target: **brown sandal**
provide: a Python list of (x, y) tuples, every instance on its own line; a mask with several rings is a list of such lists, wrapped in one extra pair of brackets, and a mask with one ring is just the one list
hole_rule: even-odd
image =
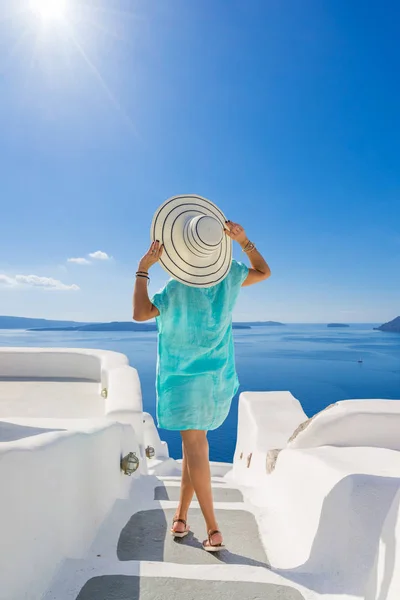
[(212, 544), (211, 539), (213, 535), (218, 534), (222, 535), (220, 531), (218, 530), (213, 530), (208, 533), (208, 539), (204, 541), (203, 542), (203, 549), (208, 552), (217, 552), (224, 548), (225, 547), (223, 543), (217, 544)]
[[(172, 524), (171, 532), (172, 536), (178, 538), (182, 538), (188, 535), (190, 529), (187, 525), (186, 521), (183, 519), (178, 518), (174, 518)], [(174, 528), (175, 523), (183, 523), (185, 527), (185, 530), (181, 532), (179, 531), (175, 531)]]

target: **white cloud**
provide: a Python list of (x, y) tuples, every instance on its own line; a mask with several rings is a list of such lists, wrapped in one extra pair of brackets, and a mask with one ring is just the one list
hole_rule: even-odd
[(16, 283), (15, 279), (8, 276), (4, 274), (0, 274), (0, 285), (7, 285), (12, 286), (16, 284)]
[(94, 259), (101, 260), (110, 260), (111, 258), (108, 254), (100, 250), (89, 254), (90, 257)]
[(15, 281), (19, 284), (26, 286), (36, 287), (40, 287), (53, 290), (76, 291), (80, 289), (78, 285), (74, 284), (69, 285), (65, 284), (58, 280), (52, 278), (46, 277), (42, 277), (35, 275), (15, 275)]
[[(112, 257), (107, 254), (107, 253), (100, 250), (93, 252), (88, 254), (88, 255), (91, 259), (103, 261), (111, 260)], [(67, 262), (70, 263), (82, 265), (88, 265), (92, 264), (92, 261), (87, 259), (88, 258), (80, 257), (72, 257), (67, 259)]]
[(87, 265), (91, 264), (90, 261), (85, 258), (77, 257), (79, 258), (68, 258), (67, 261), (68, 262), (83, 265)]

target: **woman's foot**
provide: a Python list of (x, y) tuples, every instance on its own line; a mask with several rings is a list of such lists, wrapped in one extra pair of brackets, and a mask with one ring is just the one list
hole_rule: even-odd
[(224, 548), (223, 541), (222, 533), (218, 530), (210, 530), (208, 534), (208, 539), (203, 542), (203, 548), (208, 552), (215, 552), (219, 551)]
[(171, 530), (171, 534), (175, 537), (180, 538), (182, 538), (188, 535), (190, 529), (187, 525), (186, 520), (178, 518), (174, 518), (173, 521)]

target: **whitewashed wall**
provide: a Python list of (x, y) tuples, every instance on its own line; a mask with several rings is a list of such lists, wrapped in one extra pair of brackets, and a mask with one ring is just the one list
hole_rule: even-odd
[(118, 422), (130, 424), (134, 429), (140, 448), (140, 454), (144, 457), (144, 450), (143, 411), (141, 387), (137, 370), (127, 365), (123, 365), (106, 371), (107, 373), (107, 397), (105, 403), (105, 413), (107, 418)]
[(348, 577), (349, 583), (365, 583), (357, 588), (357, 592), (361, 597), (374, 559), (381, 529), (395, 494), (400, 486), (400, 458), (398, 452), (381, 448), (345, 448), (321, 447), (308, 449), (284, 449), (272, 474), (256, 478), (249, 493), (250, 500), (262, 510), (261, 531), (267, 543), (267, 554), (274, 568), (310, 573), (311, 580), (324, 574), (328, 584), (337, 572), (341, 578)]
[(120, 353), (100, 350), (76, 348), (38, 348), (6, 347), (0, 349), (0, 376), (15, 377), (66, 377), (81, 378), (101, 383), (104, 388), (108, 386), (108, 372), (114, 368), (129, 364), (126, 356)]
[(299, 401), (289, 392), (245, 392), (240, 395), (239, 402), (238, 431), (234, 459), (233, 476), (238, 483), (250, 485), (255, 481), (255, 477), (266, 475), (266, 462), (268, 451), (272, 449), (285, 447), (289, 438), (295, 429), (303, 422), (307, 420), (307, 416), (304, 412)]
[(143, 428), (144, 444), (145, 448), (148, 446), (153, 447), (155, 451), (155, 458), (163, 459), (169, 457), (169, 452), (167, 443), (161, 440), (153, 418), (149, 413), (145, 412), (143, 414)]
[(264, 477), (279, 462), (280, 450), (286, 448), (296, 449), (317, 448), (323, 446), (348, 447), (370, 447), (400, 450), (400, 400), (351, 400), (341, 401), (331, 405), (308, 420), (299, 402), (288, 392), (245, 392), (240, 395), (237, 440), (234, 458), (233, 475), (238, 483), (251, 486), (255, 482), (257, 477)]
[(298, 432), (288, 444), (289, 448), (309, 448), (327, 445), (339, 447), (351, 447), (362, 446), (400, 450), (400, 400), (387, 400), (376, 399), (372, 400), (347, 400), (338, 402), (330, 406), (316, 415), (306, 423), (304, 429)]
[(138, 444), (131, 426), (118, 424), (108, 424), (102, 427), (84, 432), (62, 432), (48, 433), (0, 445), (0, 480), (1, 484), (0, 505), (0, 600), (30, 600), (41, 597), (61, 561), (66, 558), (82, 558), (99, 526), (117, 498), (127, 497), (128, 487), (133, 478), (122, 474), (120, 470), (120, 457), (131, 451), (138, 451)]
[[(0, 377), (5, 376), (10, 377), (65, 378), (84, 379), (99, 383), (98, 392), (100, 397), (101, 389), (107, 389), (107, 397), (105, 401), (105, 416), (110, 420), (129, 424), (134, 428), (139, 444), (141, 453), (144, 453), (142, 409), (142, 396), (140, 382), (137, 371), (129, 365), (127, 357), (123, 354), (115, 352), (91, 349), (69, 348), (0, 348)], [(60, 402), (60, 412), (59, 417), (63, 417), (63, 406)], [(39, 416), (48, 416), (44, 414)]]
[(332, 598), (340, 597), (344, 593), (367, 600), (400, 600), (400, 402), (379, 400), (347, 401), (339, 402), (308, 420), (298, 403), (289, 393), (271, 393), (243, 393), (240, 398), (237, 442), (233, 469), (227, 477), (245, 488), (247, 497), (258, 510), (261, 535), (272, 567), (284, 576)]
[(371, 572), (368, 582), (365, 600), (400, 600), (400, 489), (393, 501), (392, 505), (388, 514), (381, 532), (375, 563)]

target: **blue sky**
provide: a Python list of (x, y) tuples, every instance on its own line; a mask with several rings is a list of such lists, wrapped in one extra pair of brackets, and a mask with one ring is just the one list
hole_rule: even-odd
[[(0, 7), (0, 161), (1, 178), (0, 314), (82, 320), (130, 320), (131, 294), (137, 261), (147, 248), (151, 218), (157, 206), (174, 194), (197, 193), (217, 202), (229, 218), (242, 224), (270, 263), (273, 275), (268, 282), (243, 290), (234, 318), (243, 320), (272, 319), (293, 322), (353, 321), (383, 322), (400, 314), (400, 79), (399, 5), (396, 1), (328, 0), (191, 0), (66, 0), (65, 18), (43, 19), (30, 7), (30, 0), (2, 0)], [(158, 265), (152, 272), (151, 291), (156, 291), (168, 277)], [(70, 263), (71, 258), (85, 258), (90, 264)]]

